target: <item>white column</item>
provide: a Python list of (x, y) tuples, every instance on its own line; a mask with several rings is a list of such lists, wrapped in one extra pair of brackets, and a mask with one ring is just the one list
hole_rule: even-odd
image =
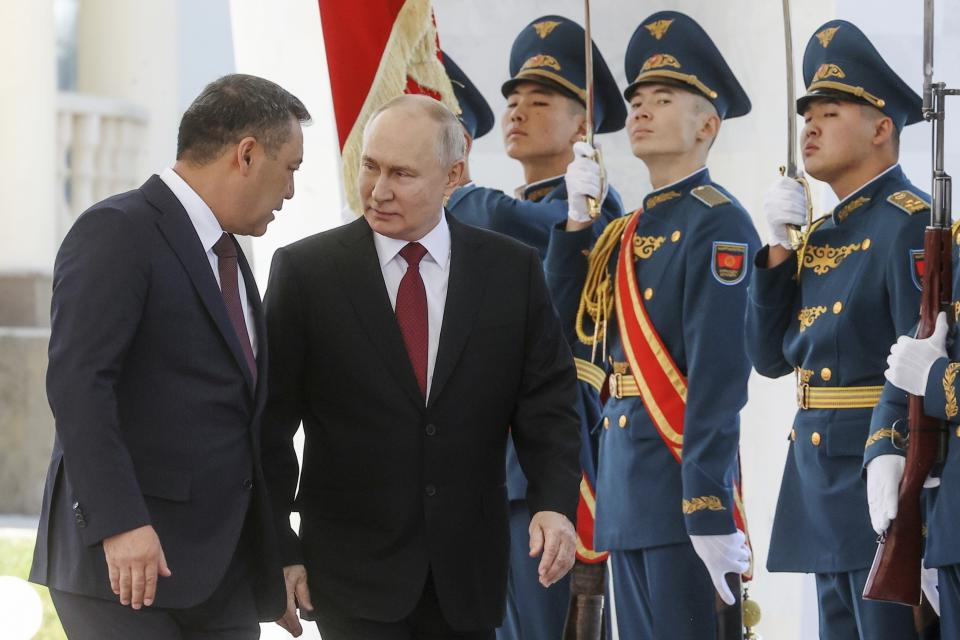
[(0, 234), (0, 274), (51, 273), (56, 241), (55, 220), (55, 110), (56, 80), (53, 2), (9, 2), (0, 21), (0, 60), (11, 61), (0, 75), (0, 134), (5, 151), (0, 162), (0, 226), (6, 231)]
[(177, 130), (181, 113), (179, 105), (179, 2), (131, 2), (124, 0), (84, 0), (80, 5), (78, 20), (78, 92), (126, 100), (147, 111), (149, 121), (147, 134), (137, 161), (139, 174), (144, 178), (172, 163), (175, 156)]

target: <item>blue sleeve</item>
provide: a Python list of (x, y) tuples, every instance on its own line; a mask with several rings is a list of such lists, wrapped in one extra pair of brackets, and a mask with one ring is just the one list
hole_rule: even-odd
[(769, 247), (764, 247), (757, 253), (751, 272), (746, 316), (746, 347), (749, 358), (757, 372), (766, 377), (777, 378), (793, 371), (793, 367), (785, 358), (783, 351), (784, 336), (789, 328), (798, 292), (798, 284), (796, 280), (797, 258), (795, 253), (787, 260), (773, 268), (766, 268)]
[(958, 391), (960, 391), (960, 362), (942, 358), (934, 363), (929, 372), (924, 400), (924, 413), (928, 416), (948, 421), (954, 424), (960, 424), (960, 416), (958, 410)]
[[(748, 276), (752, 255), (759, 249), (759, 238), (747, 215), (739, 210), (706, 211), (692, 235), (684, 282), (683, 327), (688, 386), (684, 427), (682, 467), (683, 503), (687, 533), (694, 535), (728, 534), (735, 530), (733, 488), (736, 476), (739, 444), (739, 412), (746, 403), (750, 365), (744, 345), (744, 331)], [(739, 280), (723, 281), (715, 273), (714, 243), (738, 243), (746, 246)]]
[(125, 212), (113, 209), (91, 209), (76, 221), (60, 247), (54, 267), (47, 389), (68, 480), (87, 517), (88, 526), (78, 529), (85, 545), (93, 545), (108, 537), (152, 523), (138, 483), (132, 458), (125, 441), (116, 391), (122, 380), (126, 355), (135, 337), (149, 289), (150, 270), (138, 241), (139, 233)]
[[(577, 340), (575, 328), (576, 315), (588, 268), (588, 256), (594, 240), (595, 233), (592, 227), (573, 232), (567, 232), (564, 228), (565, 222), (558, 225), (552, 231), (544, 266), (548, 289), (569, 344), (575, 344)], [(592, 323), (587, 317), (584, 325), (589, 324), (592, 331)]]
[(911, 216), (907, 222), (896, 231), (897, 235), (891, 246), (886, 264), (885, 279), (887, 288), (889, 308), (897, 336), (907, 334), (918, 322), (920, 303), (920, 282), (913, 263), (913, 253), (922, 252), (924, 245), (924, 232), (929, 218), (919, 214)]
[(907, 393), (887, 382), (884, 386), (879, 403), (874, 409), (872, 414), (869, 435), (865, 443), (863, 466), (864, 470), (871, 460), (882, 455), (905, 455), (905, 437), (908, 431), (907, 414)]

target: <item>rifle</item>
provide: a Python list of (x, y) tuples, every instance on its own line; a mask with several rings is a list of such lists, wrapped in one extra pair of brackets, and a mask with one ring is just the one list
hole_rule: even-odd
[[(920, 498), (924, 481), (935, 464), (943, 460), (946, 444), (946, 429), (942, 422), (924, 415), (922, 397), (910, 395), (908, 401), (909, 431), (905, 470), (900, 484), (898, 513), (885, 534), (881, 535), (876, 555), (865, 586), (863, 598), (917, 606), (922, 600), (920, 577), (922, 553), (922, 523)], [(960, 90), (947, 89), (944, 83), (933, 83), (934, 0), (924, 0), (924, 70), (923, 117), (932, 123), (933, 182), (930, 226), (926, 229), (924, 242), (925, 266), (922, 282), (920, 317), (916, 337), (922, 339), (932, 335), (938, 313), (949, 309), (952, 292), (951, 200), (951, 177), (944, 172), (944, 130), (945, 98), (949, 95), (960, 95)]]

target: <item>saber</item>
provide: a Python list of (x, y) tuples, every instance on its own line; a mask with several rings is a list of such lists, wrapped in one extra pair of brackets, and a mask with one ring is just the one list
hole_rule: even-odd
[[(594, 145), (594, 95), (595, 97), (592, 36), (590, 4), (589, 0), (584, 0), (584, 12), (585, 16), (584, 25), (585, 76), (586, 102), (585, 140), (592, 148)], [(597, 218), (601, 211), (601, 202), (588, 196), (587, 199), (589, 215), (591, 219)], [(600, 168), (600, 193), (603, 194), (606, 180), (605, 170), (600, 153), (596, 151), (593, 158), (598, 164)]]
[[(802, 172), (798, 170), (797, 155), (797, 133), (796, 126), (797, 112), (796, 103), (792, 29), (789, 0), (782, 0), (786, 66), (787, 126), (787, 154), (786, 165), (780, 168), (780, 174), (798, 181), (803, 185), (806, 194), (807, 210), (807, 229), (809, 229), (813, 218), (812, 198), (809, 185)], [(806, 244), (806, 232), (798, 226), (788, 224), (787, 228), (789, 240), (793, 249), (798, 251), (798, 271), (802, 268), (803, 258), (802, 254)]]

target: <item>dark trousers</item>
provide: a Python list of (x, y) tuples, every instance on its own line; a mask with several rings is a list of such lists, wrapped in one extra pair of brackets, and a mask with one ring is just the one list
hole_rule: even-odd
[(412, 612), (405, 618), (396, 622), (384, 622), (343, 616), (331, 611), (317, 611), (316, 615), (318, 627), (323, 640), (491, 640), (495, 637), (493, 630), (459, 632), (452, 629), (443, 616), (437, 597), (432, 575), (428, 573), (427, 581), (420, 599)]
[[(144, 607), (138, 610), (120, 604), (119, 599), (107, 600), (51, 589), (50, 595), (69, 640), (128, 640), (133, 637), (142, 640), (257, 640), (261, 635), (249, 565), (249, 554), (244, 545), (240, 545), (221, 583), (206, 601), (190, 609), (163, 609)], [(158, 590), (163, 589), (163, 578), (159, 579)]]
[[(611, 550), (608, 565), (608, 596), (612, 612), (608, 619), (607, 637), (625, 640), (707, 640), (716, 637), (715, 591), (707, 570), (689, 542), (637, 550)], [(614, 634), (614, 623), (619, 635)]]
[(912, 608), (891, 603), (863, 600), (862, 595), (869, 571), (865, 569), (850, 572), (815, 574), (818, 595), (820, 640), (911, 640), (917, 637)]
[(569, 575), (547, 588), (540, 584), (538, 570), (541, 557), (529, 558), (529, 532), (530, 514), (526, 500), (515, 500), (510, 502), (510, 551), (505, 618), (502, 626), (496, 630), (497, 640), (559, 640), (562, 636), (569, 600)]

